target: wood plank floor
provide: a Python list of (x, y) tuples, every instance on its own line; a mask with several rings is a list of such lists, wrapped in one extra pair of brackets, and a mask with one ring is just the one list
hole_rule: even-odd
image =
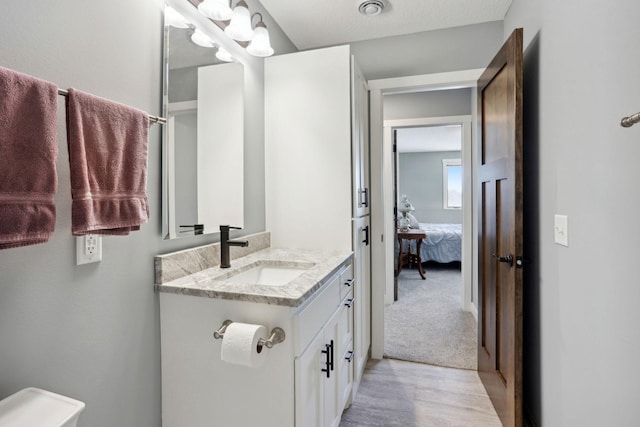
[(499, 419), (481, 383), (476, 371), (447, 368), (390, 359), (369, 360), (356, 398), (351, 407), (344, 411), (340, 427), (372, 426), (389, 427), (402, 427), (421, 426), (428, 427), (453, 426), (502, 427)]

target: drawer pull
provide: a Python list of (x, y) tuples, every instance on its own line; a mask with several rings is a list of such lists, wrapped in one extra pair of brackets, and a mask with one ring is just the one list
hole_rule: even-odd
[(325, 350), (320, 351), (322, 352), (320, 353), (325, 354), (325, 368), (321, 369), (321, 371), (326, 373), (326, 378), (330, 378), (331, 364), (331, 345), (329, 344), (325, 344)]
[(345, 357), (345, 361), (346, 360), (350, 363), (352, 362), (354, 357), (355, 353), (354, 351), (349, 351), (349, 356)]
[(349, 308), (351, 308), (352, 307), (354, 302), (354, 298), (351, 298), (346, 301), (344, 305)]
[(344, 283), (345, 286), (351, 287), (353, 283), (354, 279), (353, 278), (351, 279), (347, 279)]
[(364, 243), (366, 247), (367, 246), (369, 245), (369, 226), (365, 226), (367, 227), (362, 228), (362, 230), (365, 234), (365, 237), (363, 241), (362, 239), (362, 243)]
[(330, 378), (330, 372), (334, 370), (334, 358), (333, 354), (334, 348), (334, 342), (335, 341), (331, 340), (330, 344), (325, 344), (325, 350), (322, 350), (321, 353), (326, 355), (325, 364), (325, 368), (321, 369), (321, 371), (326, 373), (326, 378)]

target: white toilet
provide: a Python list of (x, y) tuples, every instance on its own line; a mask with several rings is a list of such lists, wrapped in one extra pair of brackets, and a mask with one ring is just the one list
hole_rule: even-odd
[(44, 390), (36, 388), (26, 388), (0, 401), (0, 427), (76, 427), (78, 418), (85, 407), (84, 402)]

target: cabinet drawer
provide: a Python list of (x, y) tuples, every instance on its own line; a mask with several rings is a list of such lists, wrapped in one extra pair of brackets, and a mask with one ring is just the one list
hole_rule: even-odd
[(324, 325), (336, 311), (340, 302), (340, 277), (337, 273), (328, 282), (320, 293), (300, 312), (294, 316), (294, 327), (298, 335), (298, 348), (294, 349), (296, 355), (301, 354), (307, 347), (316, 334), (321, 331)]
[(340, 274), (340, 299), (342, 300), (353, 288), (355, 283), (354, 276), (353, 264), (350, 262)]

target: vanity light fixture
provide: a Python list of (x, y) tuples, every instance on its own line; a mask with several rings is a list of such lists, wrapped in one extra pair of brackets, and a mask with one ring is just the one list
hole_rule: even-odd
[(245, 42), (250, 41), (253, 36), (254, 31), (251, 27), (251, 16), (247, 5), (244, 0), (239, 0), (234, 8), (230, 23), (224, 30), (224, 31), (228, 36), (237, 41), (243, 41)]
[(189, 28), (189, 23), (181, 14), (171, 7), (167, 5), (165, 8), (164, 16), (165, 22), (165, 26), (172, 26), (175, 28)]
[(233, 12), (230, 6), (230, 0), (205, 0), (197, 6), (200, 13), (209, 18), (213, 20), (222, 21), (226, 21), (231, 19)]
[(205, 34), (200, 29), (196, 28), (191, 36), (191, 38), (192, 42), (202, 47), (208, 48), (212, 48), (216, 46), (215, 45), (213, 41)]
[(258, 57), (267, 57), (274, 54), (274, 49), (271, 47), (269, 34), (265, 24), (264, 24), (262, 15), (259, 13), (255, 13), (252, 17), (258, 15), (260, 19), (256, 25), (253, 37), (246, 49), (249, 54)]
[[(253, 56), (260, 57), (267, 57), (274, 54), (274, 50), (271, 45), (269, 33), (265, 24), (261, 13), (257, 12), (252, 15), (245, 0), (238, 0), (233, 9), (229, 6), (231, 0), (204, 0), (197, 7), (200, 13), (213, 21), (217, 25), (222, 28), (225, 34), (246, 48), (247, 53)], [(213, 44), (202, 32), (197, 29), (198, 35), (194, 34), (191, 39), (197, 44), (206, 47), (214, 47), (206, 44), (207, 40)], [(228, 51), (219, 47), (216, 57), (221, 60), (227, 62), (231, 62), (232, 58)], [(252, 19), (258, 14), (259, 20), (253, 30), (252, 26)]]

